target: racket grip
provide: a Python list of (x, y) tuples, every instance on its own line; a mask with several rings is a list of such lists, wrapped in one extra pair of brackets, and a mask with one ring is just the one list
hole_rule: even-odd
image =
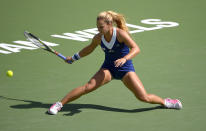
[[(57, 53), (55, 54), (64, 60), (66, 60), (66, 57), (60, 53)], [(73, 62), (71, 60), (67, 61), (67, 62), (71, 64)]]

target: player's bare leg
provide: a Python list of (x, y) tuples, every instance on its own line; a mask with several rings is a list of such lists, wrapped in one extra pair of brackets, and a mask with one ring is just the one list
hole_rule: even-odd
[(105, 69), (100, 69), (85, 85), (78, 87), (69, 92), (61, 101), (62, 102), (57, 102), (51, 106), (51, 107), (48, 112), (51, 114), (57, 114), (60, 109), (61, 111), (61, 107), (62, 108), (64, 104), (68, 103), (77, 99), (83, 95), (93, 91), (112, 80), (112, 77), (109, 71)]
[(148, 94), (144, 88), (144, 87), (138, 76), (137, 76), (135, 72), (131, 72), (127, 73), (124, 77), (123, 80), (122, 80), (124, 84), (125, 84), (127, 88), (131, 90), (133, 92), (137, 99), (141, 100), (141, 101), (153, 104), (160, 104), (166, 107), (166, 108), (181, 109), (182, 107), (182, 106), (181, 102), (177, 99), (171, 99), (169, 98), (163, 99), (160, 97), (156, 95), (152, 94)]

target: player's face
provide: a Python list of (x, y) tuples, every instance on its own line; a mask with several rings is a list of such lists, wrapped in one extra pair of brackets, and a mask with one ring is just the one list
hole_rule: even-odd
[(108, 33), (111, 25), (107, 23), (102, 19), (101, 19), (97, 21), (97, 27), (99, 32), (103, 34), (104, 34)]

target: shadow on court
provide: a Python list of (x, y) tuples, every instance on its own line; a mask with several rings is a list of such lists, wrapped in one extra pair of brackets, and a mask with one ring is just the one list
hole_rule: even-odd
[[(64, 105), (64, 108), (62, 108), (61, 112), (70, 112), (63, 115), (70, 116), (72, 116), (81, 112), (82, 112), (82, 109), (92, 109), (106, 111), (114, 112), (131, 113), (135, 113), (149, 111), (159, 109), (167, 109), (161, 106), (158, 106), (146, 108), (130, 109), (124, 109), (109, 107), (100, 105), (90, 104), (80, 104), (70, 103), (72, 104), (68, 104)], [(7, 98), (9, 97), (0, 96), (0, 99), (8, 100), (17, 101), (25, 102), (25, 104), (21, 104), (9, 106), (12, 108), (17, 109), (24, 109), (39, 108), (43, 108), (47, 109), (53, 104), (48, 104), (36, 101), (27, 100), (23, 100), (14, 98)], [(46, 110), (45, 114), (48, 114)]]

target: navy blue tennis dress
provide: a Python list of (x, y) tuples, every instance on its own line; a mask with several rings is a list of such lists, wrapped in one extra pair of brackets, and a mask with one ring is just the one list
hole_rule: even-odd
[(118, 79), (121, 80), (127, 72), (135, 72), (134, 66), (133, 65), (132, 60), (127, 60), (127, 62), (121, 67), (115, 67), (115, 66), (114, 62), (118, 59), (122, 58), (128, 54), (129, 52), (129, 48), (125, 43), (121, 43), (117, 40), (116, 31), (116, 27), (113, 27), (113, 35), (111, 41), (109, 43), (105, 40), (104, 35), (102, 35), (101, 42), (101, 47), (102, 49), (105, 53), (105, 59), (103, 64), (101, 68), (107, 69), (109, 70), (111, 74), (114, 79)]

